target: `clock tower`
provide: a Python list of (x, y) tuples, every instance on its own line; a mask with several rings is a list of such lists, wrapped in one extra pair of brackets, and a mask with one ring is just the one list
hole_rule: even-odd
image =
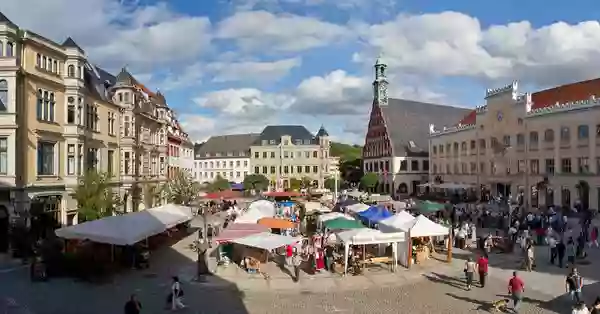
[(383, 106), (388, 105), (388, 83), (386, 73), (387, 66), (383, 60), (381, 56), (376, 60), (376, 62), (374, 66), (375, 70), (375, 79), (373, 83), (373, 91), (374, 99), (378, 105)]

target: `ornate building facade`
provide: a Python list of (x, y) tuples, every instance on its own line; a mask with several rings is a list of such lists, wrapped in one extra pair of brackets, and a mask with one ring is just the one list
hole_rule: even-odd
[(167, 131), (167, 143), (168, 147), (167, 151), (168, 155), (167, 166), (167, 177), (172, 178), (180, 171), (184, 171), (193, 177), (194, 157), (194, 144), (190, 140), (188, 134), (184, 131), (176, 117), (175, 113), (167, 107), (166, 118), (168, 122)]
[(494, 195), (513, 196), (522, 195), (524, 203), (532, 206), (551, 205), (572, 206), (580, 201), (584, 207), (600, 208), (600, 99), (600, 78), (561, 86), (533, 93), (519, 93), (516, 81), (502, 88), (487, 90), (485, 97), (486, 104), (470, 112), (456, 126), (449, 128), (432, 128), (430, 136), (431, 154), (431, 180), (471, 184)]
[(427, 182), (429, 170), (427, 127), (431, 123), (442, 124), (443, 122), (461, 118), (469, 110), (465, 109), (411, 100), (388, 98), (387, 64), (379, 57), (374, 65), (375, 71), (375, 79), (373, 83), (373, 99), (363, 151), (363, 164), (364, 172), (378, 173), (379, 183), (375, 190), (380, 192), (402, 197), (414, 193), (420, 183)]

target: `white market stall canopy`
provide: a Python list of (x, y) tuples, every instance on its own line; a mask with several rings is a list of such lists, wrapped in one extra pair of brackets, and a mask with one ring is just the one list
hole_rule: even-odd
[(237, 239), (231, 240), (232, 243), (234, 243), (266, 250), (272, 250), (288, 245), (294, 244), (303, 239), (299, 238), (279, 235), (266, 232), (264, 232)]
[(371, 206), (361, 203), (356, 204), (350, 205), (346, 207), (348, 211), (348, 212), (357, 213), (367, 210)]
[(339, 218), (344, 218), (350, 220), (355, 220), (354, 218), (348, 215), (338, 212), (331, 212), (333, 213), (328, 213), (318, 216), (317, 221), (320, 223)]
[(266, 200), (259, 200), (251, 203), (248, 207), (247, 211), (243, 212), (235, 221), (237, 223), (257, 223), (259, 219), (264, 218), (270, 218), (276, 216), (276, 207), (274, 203)]
[(336, 234), (337, 238), (341, 241), (347, 244), (354, 245), (374, 244), (385, 243), (390, 243), (403, 242), (407, 239), (404, 232), (388, 233), (384, 233), (378, 230), (366, 228), (361, 229), (356, 229), (340, 232)]
[(385, 232), (398, 232), (405, 224), (417, 219), (409, 213), (405, 211), (402, 211), (395, 215), (380, 221), (378, 225), (379, 229)]
[(306, 213), (320, 212), (322, 213), (327, 212), (331, 212), (331, 210), (320, 203), (318, 202), (304, 202), (303, 205), (306, 211)]
[(410, 237), (423, 237), (444, 236), (449, 234), (449, 230), (448, 228), (434, 222), (422, 215), (420, 215), (413, 220), (405, 223), (396, 229), (410, 233)]
[(112, 216), (71, 226), (65, 227), (55, 230), (55, 234), (59, 237), (69, 239), (89, 240), (94, 242), (111, 244), (116, 245), (132, 245), (149, 237), (163, 232), (172, 227), (185, 222), (190, 221), (193, 217), (191, 208), (183, 206), (169, 204), (162, 206), (148, 209), (142, 211), (129, 213), (121, 216)]

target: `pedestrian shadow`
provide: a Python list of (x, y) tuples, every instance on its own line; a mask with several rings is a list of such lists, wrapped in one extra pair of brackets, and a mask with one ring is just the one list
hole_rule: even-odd
[(279, 262), (277, 262), (277, 266), (281, 271), (292, 279), (294, 279), (294, 276), (290, 270), (286, 267), (285, 263)]
[[(477, 306), (476, 310), (478, 311), (493, 312), (494, 308), (493, 301), (483, 301), (472, 298), (460, 296), (451, 293), (447, 293), (445, 294), (455, 299), (473, 304)], [(509, 312), (507, 311), (502, 311), (505, 312)]]
[(440, 283), (445, 284), (452, 287), (463, 290), (466, 290), (466, 285), (463, 280), (455, 277), (448, 276), (443, 274), (433, 272), (429, 274), (423, 274), (424, 277), (430, 281), (436, 283)]

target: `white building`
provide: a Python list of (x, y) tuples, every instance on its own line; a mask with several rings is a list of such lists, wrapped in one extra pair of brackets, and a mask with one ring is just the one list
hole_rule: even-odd
[(250, 174), (250, 146), (258, 138), (258, 134), (239, 134), (237, 135), (213, 136), (206, 141), (196, 152), (194, 163), (194, 178), (201, 183), (214, 181), (217, 177), (221, 177), (231, 182), (242, 183), (246, 175)]
[(472, 184), (493, 195), (524, 195), (523, 201), (533, 206), (544, 205), (557, 205), (572, 206), (579, 200), (587, 208), (600, 208), (600, 99), (600, 78), (561, 86), (530, 94), (519, 94), (516, 82), (502, 88), (488, 90), (485, 97), (486, 103), (466, 116), (453, 128), (433, 128), (430, 138), (431, 152), (431, 171), (432, 181), (439, 181)]

